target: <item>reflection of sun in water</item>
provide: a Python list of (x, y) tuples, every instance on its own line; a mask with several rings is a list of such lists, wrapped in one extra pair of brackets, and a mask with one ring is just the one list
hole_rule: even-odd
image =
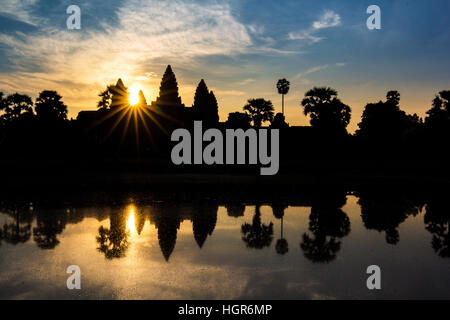
[(138, 104), (139, 102), (139, 95), (140, 89), (137, 87), (134, 86), (129, 89), (130, 94), (129, 97), (129, 102), (131, 106), (134, 106)]
[(126, 210), (126, 213), (127, 211), (129, 215), (126, 223), (127, 229), (130, 233), (132, 235), (137, 235), (137, 232), (135, 223), (136, 207), (133, 205), (129, 205)]

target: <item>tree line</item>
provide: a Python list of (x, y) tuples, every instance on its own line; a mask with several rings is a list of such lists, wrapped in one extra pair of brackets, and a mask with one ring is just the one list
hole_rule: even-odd
[[(368, 103), (364, 108), (362, 116), (355, 134), (348, 134), (347, 129), (351, 119), (351, 108), (339, 99), (337, 90), (329, 87), (314, 87), (306, 92), (299, 105), (305, 116), (309, 117), (313, 140), (309, 132), (306, 137), (317, 145), (325, 141), (331, 141), (328, 146), (332, 146), (338, 140), (360, 149), (389, 147), (395, 149), (398, 145), (413, 147), (419, 144), (437, 148), (450, 139), (450, 90), (445, 90), (438, 93), (432, 101), (431, 107), (423, 119), (416, 114), (408, 114), (401, 108), (400, 93), (394, 90), (387, 92), (385, 101)], [(129, 119), (135, 111), (128, 113), (131, 109), (128, 90), (120, 79), (116, 85), (110, 85), (99, 94), (97, 118), (96, 124), (108, 118), (103, 124), (104, 132), (109, 132), (121, 121), (128, 118), (131, 123), (122, 125), (121, 130), (139, 131), (133, 125), (139, 126), (139, 121), (143, 122), (145, 129), (157, 137), (156, 131), (165, 131), (158, 139), (167, 140), (171, 130), (181, 126), (189, 126), (195, 120), (203, 120), (204, 127), (241, 128), (260, 127), (267, 124), (272, 128), (282, 129), (283, 133), (281, 138), (289, 141), (289, 148), (296, 148), (292, 144), (305, 139), (305, 132), (295, 131), (286, 121), (284, 114), (284, 96), (289, 93), (290, 83), (285, 79), (280, 79), (275, 86), (282, 97), (282, 112), (275, 114), (274, 103), (263, 98), (249, 99), (240, 112), (231, 112), (224, 123), (219, 123), (219, 106), (213, 91), (209, 90), (203, 78), (199, 83), (196, 90), (192, 107), (185, 107), (178, 93), (178, 85), (172, 69), (168, 66), (161, 82), (160, 93), (156, 101), (148, 105), (144, 95), (140, 91), (137, 112), (149, 116), (133, 122)], [(22, 154), (24, 150), (30, 150), (54, 153), (75, 144), (82, 144), (76, 140), (82, 135), (93, 135), (96, 130), (84, 130), (80, 116), (75, 120), (68, 120), (68, 110), (60, 95), (55, 91), (46, 90), (41, 92), (34, 102), (28, 95), (16, 93), (5, 95), (0, 91), (0, 150)], [(127, 142), (128, 135), (120, 133), (121, 144)], [(157, 122), (157, 126), (149, 129), (146, 122)], [(103, 137), (91, 137), (90, 142), (103, 140)]]

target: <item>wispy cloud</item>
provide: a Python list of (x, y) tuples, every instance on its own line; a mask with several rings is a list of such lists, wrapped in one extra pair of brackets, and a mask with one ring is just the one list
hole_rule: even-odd
[(329, 67), (328, 63), (327, 65), (317, 66), (311, 68), (305, 71), (298, 73), (295, 77), (294, 75), (294, 79), (299, 79), (303, 78), (307, 75), (323, 70)]
[(237, 82), (238, 85), (247, 85), (251, 83), (255, 82), (255, 80), (250, 78), (248, 79), (242, 80), (244, 81)]
[(292, 78), (295, 80), (299, 80), (303, 83), (306, 84), (310, 84), (310, 80), (306, 78), (306, 76), (329, 68), (334, 66), (337, 67), (343, 67), (347, 64), (340, 62), (333, 65), (331, 65), (327, 64), (313, 67), (310, 68), (305, 71), (299, 73)]
[(313, 44), (321, 41), (327, 38), (323, 37), (314, 35), (318, 30), (327, 28), (336, 27), (341, 25), (341, 20), (340, 15), (332, 11), (326, 10), (318, 20), (313, 22), (311, 27), (306, 30), (301, 31), (297, 32), (291, 32), (287, 35), (289, 40), (306, 40)]
[(339, 15), (333, 11), (327, 10), (320, 18), (319, 20), (314, 22), (313, 24), (313, 28), (316, 29), (320, 29), (334, 27), (339, 26), (341, 23), (341, 19)]
[(311, 32), (312, 31), (301, 31), (303, 32), (296, 33), (292, 32), (288, 34), (288, 39), (291, 40), (308, 40), (312, 42), (310, 43), (314, 43), (321, 42), (319, 41), (326, 39), (323, 37), (314, 36)]
[(40, 21), (42, 21), (42, 18), (35, 17), (31, 14), (31, 10), (32, 6), (36, 4), (38, 0), (2, 0), (0, 7), (0, 14), (6, 15), (10, 16), (15, 19), (28, 24), (35, 25)]

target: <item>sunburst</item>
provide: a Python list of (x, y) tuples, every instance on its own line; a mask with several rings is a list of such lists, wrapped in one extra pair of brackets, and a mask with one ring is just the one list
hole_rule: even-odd
[(101, 124), (114, 116), (115, 121), (104, 136), (102, 140), (105, 141), (109, 138), (119, 125), (124, 124), (123, 129), (124, 127), (120, 141), (120, 146), (124, 143), (128, 129), (131, 123), (134, 125), (136, 142), (137, 147), (139, 144), (139, 126), (142, 126), (146, 134), (150, 139), (151, 143), (154, 144), (154, 139), (148, 123), (150, 121), (154, 123), (167, 137), (169, 134), (165, 127), (158, 120), (156, 116), (162, 117), (172, 122), (177, 123), (180, 121), (161, 111), (159, 107), (152, 108), (148, 105), (144, 103), (141, 103), (139, 87), (134, 86), (129, 89), (116, 87), (116, 98), (112, 103), (111, 109), (100, 119), (92, 126), (95, 127)]
[(139, 98), (140, 91), (141, 90), (137, 87), (134, 86), (129, 89), (129, 102), (130, 106), (137, 106), (140, 101), (140, 96)]

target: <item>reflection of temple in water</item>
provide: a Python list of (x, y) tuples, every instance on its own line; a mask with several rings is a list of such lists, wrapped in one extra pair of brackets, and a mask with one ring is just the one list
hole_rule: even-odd
[(219, 205), (215, 203), (204, 202), (195, 204), (175, 205), (167, 203), (159, 203), (138, 208), (134, 205), (115, 207), (68, 209), (48, 209), (38, 208), (33, 210), (29, 208), (2, 208), (1, 213), (8, 215), (10, 221), (3, 223), (0, 229), (0, 245), (2, 241), (15, 245), (27, 242), (32, 238), (41, 249), (53, 249), (60, 243), (58, 236), (62, 234), (68, 224), (76, 224), (88, 218), (93, 218), (99, 221), (109, 220), (109, 225), (101, 225), (96, 238), (98, 245), (97, 249), (104, 254), (107, 259), (111, 259), (125, 257), (129, 246), (129, 227), (128, 222), (132, 216), (137, 235), (141, 235), (147, 221), (157, 229), (159, 245), (165, 260), (168, 261), (175, 247), (179, 228), (184, 221), (191, 221), (193, 225), (193, 233), (196, 242), (201, 249), (209, 237), (213, 234), (216, 224)]
[[(128, 199), (105, 195), (101, 196), (101, 204), (95, 195), (92, 199), (81, 199), (82, 204), (93, 202), (92, 206), (80, 205), (78, 197), (71, 201), (55, 200), (50, 201), (51, 205), (26, 201), (3, 200), (0, 204), (0, 244), (19, 245), (33, 240), (40, 249), (49, 250), (56, 248), (67, 225), (81, 223), (84, 219), (93, 218), (101, 223), (96, 236), (98, 250), (108, 259), (113, 259), (125, 257), (129, 248), (131, 230), (134, 238), (141, 236), (147, 221), (156, 229), (159, 246), (165, 260), (169, 260), (175, 248), (179, 229), (184, 221), (191, 221), (194, 238), (199, 248), (203, 248), (215, 230), (219, 206), (224, 208), (230, 218), (243, 218), (248, 206), (255, 206), (254, 212), (248, 211), (252, 219), (242, 224), (240, 232), (236, 234), (249, 249), (267, 249), (275, 242), (274, 249), (280, 256), (289, 253), (289, 243), (283, 232), (283, 222), (285, 218), (285, 212), (288, 207), (311, 207), (307, 232), (299, 234), (300, 246), (304, 257), (312, 262), (327, 263), (335, 260), (340, 250), (342, 241), (351, 231), (350, 220), (343, 208), (347, 201), (348, 192), (344, 188), (329, 187), (269, 198), (264, 195), (243, 194), (235, 196), (201, 198), (185, 196), (175, 203), (172, 199), (172, 195), (134, 204)], [(382, 188), (377, 189), (369, 188), (355, 191), (361, 211), (361, 218), (365, 228), (385, 233), (386, 241), (395, 246), (399, 241), (398, 227), (410, 216), (415, 216), (424, 211), (425, 229), (432, 234), (431, 247), (440, 257), (450, 257), (450, 218), (445, 194), (431, 192), (422, 196), (408, 192), (390, 192)], [(272, 208), (273, 217), (262, 222), (260, 208), (267, 205)], [(119, 203), (112, 207), (109, 203)], [(68, 203), (75, 203), (73, 208)]]
[[(218, 204), (206, 203), (197, 206), (191, 205), (176, 205), (165, 203), (159, 203), (154, 205), (137, 208), (134, 206), (129, 206), (116, 212), (111, 212), (110, 219), (111, 225), (107, 232), (113, 232), (115, 236), (109, 239), (101, 237), (101, 235), (97, 238), (100, 244), (99, 250), (104, 252), (107, 258), (122, 257), (125, 253), (128, 247), (126, 221), (132, 213), (137, 234), (140, 236), (147, 220), (157, 229), (159, 245), (165, 260), (168, 261), (175, 247), (179, 228), (184, 221), (188, 220), (192, 222), (194, 237), (199, 247), (202, 248), (208, 236), (212, 235), (216, 224), (217, 218)], [(111, 247), (117, 254), (108, 255), (109, 251), (103, 250)], [(105, 244), (108, 240), (113, 243), (111, 245)], [(100, 233), (105, 229), (101, 226)]]
[(99, 250), (104, 253), (107, 258), (119, 258), (124, 256), (128, 248), (128, 241), (127, 220), (132, 216), (137, 235), (141, 235), (147, 219), (151, 225), (154, 225), (157, 231), (159, 244), (161, 251), (166, 261), (168, 261), (176, 245), (178, 231), (182, 223), (187, 220), (192, 221), (194, 237), (199, 247), (202, 248), (208, 236), (212, 235), (216, 224), (217, 218), (218, 204), (205, 203), (199, 206), (189, 205), (176, 205), (165, 203), (159, 203), (157, 204), (138, 208), (132, 205), (116, 210), (110, 212), (110, 229), (100, 227), (97, 239), (99, 246)]

